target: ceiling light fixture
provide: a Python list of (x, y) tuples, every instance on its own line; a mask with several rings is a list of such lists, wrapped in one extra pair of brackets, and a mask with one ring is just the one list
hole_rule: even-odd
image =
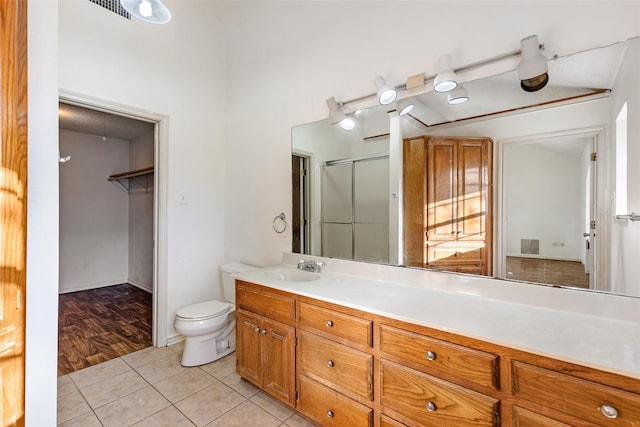
[(382, 105), (387, 105), (395, 101), (397, 97), (397, 92), (395, 88), (387, 84), (382, 76), (378, 76), (375, 80), (375, 84), (377, 89), (377, 94), (378, 102)]
[(331, 97), (326, 100), (326, 102), (330, 112), (329, 117), (331, 124), (339, 124), (342, 129), (349, 130), (353, 130), (355, 126), (355, 122), (352, 117), (347, 117), (335, 99), (335, 97)]
[(397, 109), (399, 116), (403, 116), (409, 113), (415, 107), (415, 103), (413, 99), (409, 98), (407, 98), (399, 101), (398, 100), (396, 111)]
[(434, 90), (438, 92), (447, 92), (453, 90), (457, 85), (455, 73), (452, 67), (452, 62), (451, 55), (447, 54), (440, 55), (439, 64), (439, 71), (434, 80)]
[(522, 59), (518, 67), (518, 77), (521, 81), (521, 88), (528, 92), (534, 92), (540, 90), (547, 84), (549, 79), (547, 71), (548, 71), (547, 59), (540, 51), (537, 35), (531, 35), (521, 40), (521, 49)]
[(467, 102), (469, 99), (468, 93), (465, 87), (461, 84), (458, 84), (455, 89), (448, 93), (448, 104), (453, 105), (461, 104)]
[(119, 0), (124, 9), (133, 16), (142, 21), (155, 24), (163, 24), (169, 22), (171, 19), (171, 14), (168, 8), (159, 0)]

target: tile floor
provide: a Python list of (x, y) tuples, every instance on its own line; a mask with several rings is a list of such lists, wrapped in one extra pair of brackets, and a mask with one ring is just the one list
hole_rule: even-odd
[(246, 426), (263, 427), (309, 427), (314, 425), (239, 377), (235, 372), (235, 353), (209, 364), (198, 367), (185, 368), (180, 365), (182, 343), (170, 347), (160, 348), (151, 347), (59, 377), (58, 384), (57, 425), (90, 427), (95, 426), (139, 426), (168, 427), (195, 426), (242, 427)]

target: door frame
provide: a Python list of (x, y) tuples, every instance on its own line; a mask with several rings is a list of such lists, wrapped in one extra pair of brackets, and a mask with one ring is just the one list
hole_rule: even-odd
[[(597, 153), (597, 162), (602, 166), (606, 165), (607, 152), (605, 143), (607, 134), (606, 125), (582, 128), (539, 134), (535, 134), (496, 140), (495, 160), (494, 181), (498, 195), (495, 199), (496, 209), (495, 222), (497, 235), (495, 241), (494, 276), (497, 278), (508, 279), (506, 269), (506, 222), (504, 192), (504, 149), (507, 144), (534, 142), (548, 139), (566, 137), (585, 137), (592, 138), (592, 146), (593, 152)], [(605, 279), (607, 260), (605, 250), (605, 245), (599, 243), (607, 241), (608, 227), (606, 226), (605, 209), (603, 202), (605, 191), (604, 167), (591, 166), (592, 173), (597, 171), (596, 176), (592, 176), (591, 195), (592, 219), (596, 220), (598, 240), (595, 239), (595, 230), (591, 230), (591, 256), (593, 260), (589, 286), (590, 290), (599, 289), (603, 284)]]
[(168, 168), (168, 134), (169, 119), (168, 115), (153, 112), (61, 89), (59, 93), (59, 101), (91, 109), (144, 121), (154, 123), (154, 215), (153, 236), (154, 242), (153, 255), (154, 261), (152, 307), (152, 344), (156, 347), (163, 347), (167, 345), (167, 267), (168, 249), (167, 245), (168, 237), (167, 217), (168, 207), (168, 181), (166, 172)]

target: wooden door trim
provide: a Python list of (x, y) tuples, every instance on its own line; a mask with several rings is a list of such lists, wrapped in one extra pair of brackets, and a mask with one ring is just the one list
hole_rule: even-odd
[(23, 426), (25, 421), (25, 350), (26, 292), (27, 180), (27, 136), (28, 98), (27, 83), (28, 79), (27, 64), (27, 2), (19, 0), (0, 1), (0, 58), (2, 58), (0, 72), (0, 211), (2, 234), (0, 251), (2, 263), (0, 267), (1, 289), (0, 335), (8, 340), (0, 343), (0, 372), (2, 384), (2, 395), (0, 412), (2, 425)]

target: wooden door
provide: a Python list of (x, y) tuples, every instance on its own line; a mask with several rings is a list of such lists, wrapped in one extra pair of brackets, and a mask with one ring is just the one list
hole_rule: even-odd
[(262, 386), (261, 375), (262, 351), (261, 341), (262, 343), (262, 322), (260, 318), (243, 310), (237, 310), (236, 333), (236, 342), (237, 373), (243, 377), (259, 386)]
[(291, 406), (295, 406), (295, 328), (272, 320), (264, 319), (263, 323), (263, 327), (266, 332), (263, 336), (263, 358), (262, 362), (263, 370), (263, 386), (266, 391)]
[(0, 4), (0, 56), (1, 60), (0, 77), (0, 201), (1, 230), (0, 267), (1, 282), (0, 297), (0, 380), (2, 384), (0, 403), (0, 420), (3, 426), (24, 426), (25, 338), (26, 248), (27, 200), (27, 17), (27, 2), (19, 0), (2, 0)]
[(489, 165), (487, 157), (487, 143), (483, 140), (464, 140), (459, 141), (457, 163), (457, 184), (456, 229), (456, 236), (458, 240), (469, 240), (484, 241), (486, 232), (485, 226), (487, 209), (487, 193), (489, 185), (488, 169)]

